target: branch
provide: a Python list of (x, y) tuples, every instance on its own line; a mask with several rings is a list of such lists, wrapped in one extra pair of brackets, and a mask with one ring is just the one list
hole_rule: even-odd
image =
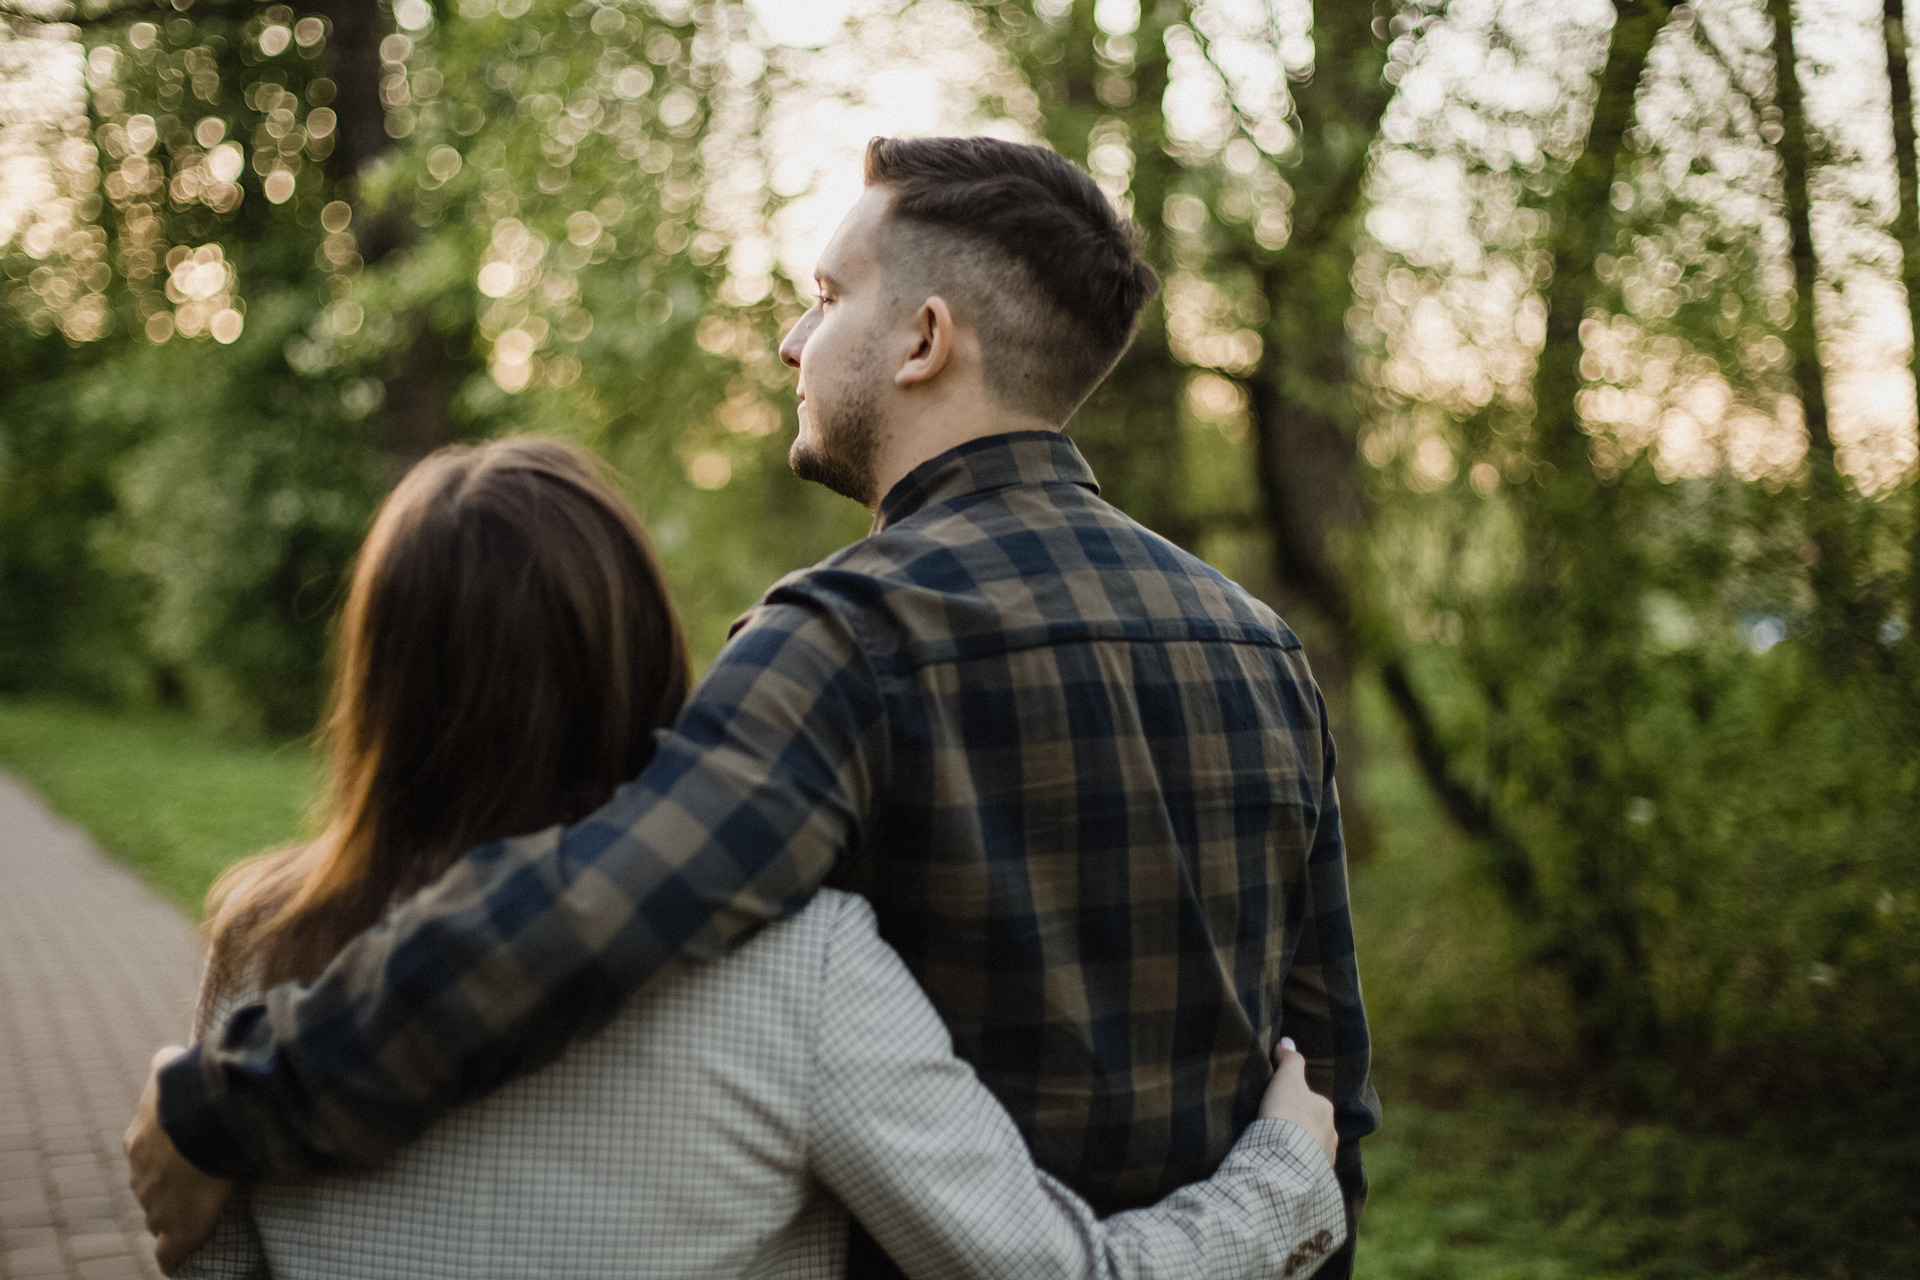
[(1417, 761), (1429, 785), (1453, 823), (1470, 838), (1481, 841), (1490, 857), (1495, 877), (1510, 906), (1524, 915), (1537, 903), (1537, 878), (1526, 850), (1494, 812), (1488, 798), (1453, 775), (1440, 731), (1413, 685), (1401, 655), (1391, 654), (1375, 658), (1385, 690), (1406, 729)]
[[(1362, 147), (1357, 154), (1343, 158), (1336, 182), (1312, 203), (1297, 198), (1302, 194), (1296, 184), (1293, 223), (1287, 247), (1311, 252), (1323, 246), (1357, 204), (1364, 191), (1369, 148)], [(1216, 58), (1211, 41), (1203, 32), (1189, 25), (1204, 59), (1221, 83), (1223, 95), (1240, 132), (1253, 141), (1255, 124), (1234, 97), (1231, 80)], [(1305, 134), (1307, 124), (1296, 95), (1289, 86), (1287, 120), (1293, 126), (1301, 147), (1307, 145)], [(1377, 135), (1378, 121), (1391, 95), (1390, 91), (1379, 99), (1379, 110), (1370, 112), (1363, 108), (1359, 114), (1368, 134)], [(1270, 0), (1266, 7), (1269, 37), (1278, 43), (1278, 28)], [(1253, 265), (1258, 256), (1240, 248), (1246, 265)]]

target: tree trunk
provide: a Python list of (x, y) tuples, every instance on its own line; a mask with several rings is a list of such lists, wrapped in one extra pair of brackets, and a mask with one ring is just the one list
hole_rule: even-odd
[(1259, 365), (1246, 381), (1255, 440), (1261, 508), (1271, 541), (1278, 605), (1306, 642), (1338, 747), (1337, 773), (1352, 858), (1363, 862), (1371, 853), (1374, 835), (1358, 794), (1364, 744), (1354, 705), (1353, 678), (1368, 655), (1355, 615), (1355, 598), (1339, 547), (1362, 531), (1368, 516), (1355, 447), (1358, 413), (1353, 355), (1344, 320), (1352, 301), (1351, 277), (1369, 153), (1392, 91), (1385, 79), (1385, 42), (1377, 28), (1394, 9), (1388, 4), (1316, 4), (1313, 78), (1290, 87), (1301, 130), (1302, 159), (1284, 172), (1294, 194), (1287, 244), (1268, 255), (1260, 279), (1270, 315)]
[[(403, 208), (390, 208), (371, 218), (359, 205), (358, 174), (394, 145), (386, 130), (386, 110), (380, 96), (381, 62), (378, 46), (390, 30), (375, 0), (318, 0), (315, 10), (330, 22), (331, 71), (337, 90), (333, 106), (338, 119), (339, 142), (328, 161), (333, 178), (356, 209), (353, 227), (363, 259), (369, 266), (412, 245), (415, 231)], [(381, 448), (393, 479), (449, 438), (452, 382), (442, 345), (425, 312), (417, 310), (395, 317), (402, 327), (402, 344), (384, 379)]]
[(1858, 657), (1867, 620), (1858, 595), (1858, 582), (1847, 511), (1846, 482), (1839, 471), (1829, 421), (1824, 369), (1820, 354), (1814, 302), (1818, 273), (1810, 223), (1810, 187), (1811, 145), (1796, 54), (1791, 0), (1767, 0), (1775, 65), (1774, 101), (1781, 114), (1782, 135), (1775, 148), (1783, 162), (1785, 202), (1796, 293), (1791, 323), (1786, 335), (1808, 435), (1806, 516), (1816, 558), (1810, 576), (1815, 601), (1817, 633), (1830, 655), (1841, 659)]
[(1610, 246), (1615, 227), (1610, 200), (1632, 118), (1636, 95), (1653, 42), (1668, 18), (1667, 5), (1637, 0), (1615, 0), (1615, 20), (1584, 149), (1554, 190), (1549, 204), (1552, 217), (1552, 279), (1548, 289), (1545, 343), (1532, 386), (1536, 395), (1535, 439), (1540, 455), (1560, 472), (1592, 473), (1588, 445), (1574, 401), (1582, 381), (1579, 369), (1582, 347), (1578, 329), (1599, 289), (1594, 273), (1595, 260)]
[[(1165, 29), (1186, 20), (1189, 8), (1178, 0), (1142, 4), (1132, 64), (1124, 74), (1104, 66), (1095, 49), (1101, 37), (1092, 0), (1079, 0), (1067, 17), (1057, 63), (1030, 67), (1045, 102), (1046, 141), (1060, 154), (1087, 165), (1094, 131), (1105, 122), (1123, 123), (1135, 162), (1128, 186), (1142, 253), (1164, 277), (1171, 268), (1159, 213), (1182, 168), (1167, 152), (1162, 105), (1169, 76)], [(1186, 498), (1184, 451), (1180, 435), (1180, 403), (1185, 378), (1168, 351), (1164, 309), (1157, 303), (1148, 306), (1131, 347), (1075, 420), (1074, 435), (1100, 478), (1104, 495), (1138, 521), (1190, 550), (1198, 534)], [(1126, 84), (1129, 97), (1108, 102), (1101, 98), (1102, 81)]]
[[(1920, 174), (1916, 170), (1916, 139), (1908, 42), (1904, 13), (1904, 0), (1884, 0), (1884, 33), (1890, 88), (1892, 127), (1898, 194), (1893, 231), (1902, 251), (1902, 281), (1908, 305), (1912, 335), (1909, 365), (1920, 393)], [(1920, 476), (1910, 487), (1914, 509), (1905, 596), (1907, 631), (1905, 642), (1910, 652), (1920, 652)]]
[[(1521, 495), (1523, 560), (1512, 620), (1540, 655), (1562, 652), (1553, 700), (1567, 733), (1567, 752), (1544, 774), (1520, 771), (1521, 786), (1566, 816), (1565, 882), (1535, 934), (1542, 958), (1563, 973), (1572, 996), (1584, 1053), (1596, 1064), (1629, 1059), (1658, 1039), (1657, 1011), (1646, 976), (1633, 868), (1622, 827), (1627, 788), (1620, 769), (1625, 737), (1624, 710), (1637, 683), (1632, 636), (1638, 631), (1639, 560), (1631, 529), (1622, 519), (1620, 480), (1597, 475), (1576, 401), (1582, 386), (1580, 325), (1600, 292), (1594, 264), (1611, 247), (1616, 228), (1609, 193), (1626, 174), (1627, 137), (1649, 54), (1671, 11), (1661, 3), (1618, 0), (1584, 150), (1557, 184), (1549, 200), (1552, 276), (1547, 289), (1547, 337), (1533, 378), (1533, 447), (1540, 466), (1531, 491)], [(1501, 700), (1489, 697), (1497, 736)], [(1500, 672), (1482, 672), (1482, 682), (1496, 685)]]
[(330, 159), (330, 167), (338, 180), (351, 181), (363, 166), (390, 148), (391, 142), (385, 131), (385, 111), (379, 95), (380, 63), (378, 47), (387, 30), (376, 0), (316, 0), (314, 12), (327, 20), (331, 29), (327, 45), (333, 79), (338, 93), (332, 105), (338, 120), (338, 143)]

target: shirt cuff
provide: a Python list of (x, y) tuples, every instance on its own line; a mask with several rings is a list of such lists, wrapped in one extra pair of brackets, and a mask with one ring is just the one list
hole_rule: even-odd
[(1297, 1164), (1313, 1171), (1317, 1182), (1319, 1172), (1323, 1167), (1328, 1178), (1337, 1182), (1334, 1169), (1315, 1139), (1300, 1126), (1280, 1118), (1261, 1117), (1252, 1121), (1237, 1140), (1228, 1158), (1283, 1158), (1290, 1164)]
[(158, 1076), (159, 1121), (178, 1152), (203, 1172), (216, 1177), (235, 1178), (244, 1174), (237, 1143), (206, 1086), (201, 1056), (202, 1046), (198, 1044), (160, 1069)]
[(1256, 1118), (1241, 1135), (1220, 1168), (1255, 1169), (1284, 1190), (1275, 1192), (1288, 1200), (1298, 1244), (1286, 1260), (1282, 1275), (1291, 1278), (1310, 1273), (1323, 1261), (1347, 1242), (1348, 1230), (1346, 1206), (1338, 1178), (1317, 1141), (1300, 1126), (1277, 1118)]

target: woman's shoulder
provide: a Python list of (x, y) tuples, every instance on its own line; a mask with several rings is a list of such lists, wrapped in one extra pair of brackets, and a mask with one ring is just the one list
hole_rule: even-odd
[(800, 912), (772, 928), (788, 936), (777, 945), (806, 951), (818, 964), (811, 971), (820, 975), (821, 981), (835, 981), (828, 974), (852, 968), (861, 969), (899, 964), (897, 955), (881, 937), (876, 912), (868, 899), (857, 893), (822, 887)]
[(875, 928), (875, 915), (870, 902), (860, 894), (828, 887), (819, 888), (810, 902), (793, 918), (797, 922), (806, 918), (812, 925), (827, 932), (864, 930), (871, 931)]
[(807, 981), (811, 986), (834, 954), (877, 935), (874, 913), (866, 899), (856, 894), (822, 887), (806, 904), (790, 916), (768, 926), (720, 966), (732, 970), (770, 969), (779, 973), (784, 982)]
[(847, 970), (869, 971), (876, 962), (876, 949), (884, 962), (893, 955), (879, 937), (872, 906), (861, 896), (824, 887), (791, 916), (768, 925), (727, 956), (705, 960), (689, 956), (674, 961), (638, 993), (627, 1009), (627, 1018), (660, 1019), (694, 1018), (727, 1020), (752, 1010), (781, 1029), (779, 1033), (797, 1042), (811, 1039), (821, 1002), (830, 990), (845, 986)]
[(808, 925), (819, 933), (820, 979), (827, 1008), (839, 1009), (849, 1005), (868, 1005), (868, 1011), (886, 1009), (889, 1017), (916, 1017), (924, 1014), (937, 1020), (926, 995), (898, 953), (882, 936), (874, 907), (864, 896), (825, 888), (803, 914), (812, 916)]

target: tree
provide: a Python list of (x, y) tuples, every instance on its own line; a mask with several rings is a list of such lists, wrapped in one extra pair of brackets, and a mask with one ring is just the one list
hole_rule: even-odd
[[(1443, 384), (1477, 348), (1442, 350), (1390, 317), (1371, 339), (1386, 346), (1367, 454), (1390, 466), (1394, 439), (1435, 446), (1439, 463), (1376, 506), (1371, 534), (1405, 619), (1452, 617), (1453, 634), (1413, 644), (1411, 671), (1438, 720), (1446, 774), (1489, 821), (1478, 843), (1516, 921), (1524, 959), (1562, 980), (1574, 1041), (1599, 1078), (1641, 1101), (1725, 1098), (1704, 1085), (1716, 1052), (1769, 1057), (1768, 1038), (1789, 1024), (1821, 1027), (1835, 1051), (1822, 1069), (1874, 1079), (1862, 1028), (1917, 998), (1900, 969), (1908, 947), (1885, 929), (1915, 851), (1883, 825), (1886, 814), (1914, 812), (1914, 791), (1884, 764), (1912, 734), (1915, 688), (1890, 672), (1871, 596), (1830, 577), (1835, 555), (1885, 564), (1887, 527), (1873, 503), (1797, 427), (1823, 406), (1809, 211), (1820, 190), (1813, 147), (1791, 156), (1798, 100), (1746, 89), (1781, 39), (1777, 8), (1711, 37), (1688, 11), (1620, 4), (1594, 64), (1590, 115), (1556, 106), (1559, 159), (1532, 172), (1497, 154), (1480, 162), (1482, 251), (1539, 294), (1539, 355), (1522, 364), (1511, 349), (1482, 357), (1531, 368), (1520, 389), (1461, 398)], [(1490, 289), (1491, 267), (1471, 287), (1416, 251), (1377, 252), (1359, 271), (1376, 310)], [(1721, 51), (1714, 41), (1757, 36), (1754, 47)], [(1566, 47), (1537, 35), (1543, 61)], [(1514, 343), (1495, 323), (1481, 342)], [(1475, 155), (1468, 127), (1454, 154)]]
[(1497, 878), (1513, 910), (1531, 923), (1537, 953), (1566, 977), (1587, 1058), (1598, 1063), (1644, 1054), (1658, 1041), (1658, 1009), (1647, 979), (1647, 957), (1634, 904), (1639, 885), (1618, 839), (1619, 818), (1632, 791), (1619, 750), (1626, 728), (1619, 711), (1646, 687), (1634, 661), (1639, 629), (1636, 600), (1644, 572), (1625, 529), (1630, 478), (1596, 472), (1577, 405), (1583, 382), (1581, 329), (1601, 289), (1594, 270), (1616, 237), (1610, 192), (1623, 175), (1634, 102), (1655, 40), (1671, 15), (1665, 5), (1619, 0), (1583, 143), (1546, 200), (1548, 269), (1544, 343), (1532, 377), (1530, 440), (1538, 478), (1518, 496), (1521, 550), (1507, 611), (1513, 637), (1484, 651), (1476, 670), (1489, 710), (1488, 737), (1495, 742), (1515, 732), (1507, 720), (1513, 674), (1548, 657), (1553, 674), (1543, 696), (1559, 724), (1553, 751), (1514, 753), (1500, 782), (1517, 787), (1527, 802), (1551, 807), (1564, 825), (1555, 835), (1566, 883), (1559, 895), (1542, 898), (1540, 851), (1503, 836), (1492, 844)]
[[(1902, 253), (1901, 281), (1906, 295), (1912, 340), (1908, 365), (1920, 390), (1920, 174), (1916, 168), (1916, 144), (1909, 47), (1903, 0), (1884, 0), (1883, 31), (1887, 62), (1894, 157), (1897, 179), (1894, 231)], [(1909, 653), (1920, 652), (1920, 476), (1913, 485), (1913, 528), (1909, 546), (1905, 605), (1906, 639)]]
[(1811, 539), (1817, 553), (1810, 578), (1818, 606), (1816, 623), (1829, 655), (1843, 663), (1871, 650), (1877, 621), (1863, 596), (1845, 489), (1830, 425), (1825, 371), (1821, 356), (1815, 300), (1819, 277), (1811, 226), (1811, 171), (1815, 146), (1804, 102), (1790, 0), (1767, 0), (1774, 62), (1773, 96), (1780, 116), (1780, 139), (1776, 146), (1782, 162), (1791, 259), (1794, 270), (1795, 304), (1786, 336), (1808, 437), (1807, 517)]
[(388, 11), (368, 0), (312, 8), (124, 4), (59, 22), (16, 16), (33, 48), (85, 69), (86, 83), (46, 128), (50, 197), (4, 251), (16, 314), (90, 370), (86, 396), (23, 408), (0, 424), (11, 439), (51, 413), (116, 445), (90, 454), (100, 471), (75, 493), (69, 543), (110, 580), (144, 640), (116, 682), (172, 695), (231, 728), (285, 733), (312, 723), (331, 597), (375, 502), (405, 463), (444, 440), (536, 427), (586, 439), (621, 461), (683, 591), (697, 645), (710, 653), (740, 604), (809, 549), (824, 554), (854, 526), (834, 503), (785, 484), (777, 433), (785, 415), (766, 396), (786, 379), (764, 338), (793, 300), (764, 264), (739, 264), (728, 246), (764, 233), (765, 203), (720, 207), (716, 173), (751, 160), (766, 92), (747, 60), (728, 60), (748, 21), (739, 5), (630, 8), (469, 0), (457, 14), (408, 0)]

